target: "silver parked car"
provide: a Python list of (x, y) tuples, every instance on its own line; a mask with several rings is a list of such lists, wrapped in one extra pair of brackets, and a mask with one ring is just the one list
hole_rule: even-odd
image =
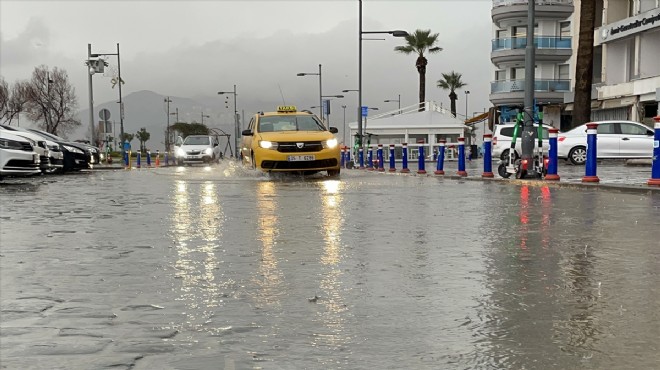
[[(651, 158), (653, 154), (653, 143), (654, 131), (647, 126), (638, 122), (613, 120), (607, 121), (592, 122), (597, 124), (597, 158)], [(558, 158), (569, 160), (576, 165), (581, 165), (586, 162), (587, 142), (587, 123), (558, 135)]]

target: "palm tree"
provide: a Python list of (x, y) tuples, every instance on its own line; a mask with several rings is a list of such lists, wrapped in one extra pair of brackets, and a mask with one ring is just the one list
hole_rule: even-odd
[(434, 53), (442, 51), (441, 47), (436, 46), (439, 33), (431, 34), (431, 30), (419, 30), (419, 29), (405, 37), (407, 45), (394, 47), (394, 50), (405, 54), (417, 53), (416, 67), (418, 71), (420, 80), (419, 87), (419, 102), (420, 104), (419, 111), (423, 111), (423, 105), (425, 101), (425, 83), (426, 67), (428, 63), (424, 55), (425, 52)]
[(580, 7), (580, 20), (576, 67), (575, 86), (574, 107), (571, 127), (576, 127), (590, 121), (591, 117), (591, 95), (593, 76), (593, 49), (595, 20), (596, 8), (595, 1), (586, 1), (582, 0)]
[(467, 84), (461, 81), (462, 74), (453, 71), (450, 73), (442, 73), (443, 79), (437, 81), (437, 87), (446, 90), (450, 90), (449, 96), (451, 103), (451, 112), (454, 117), (456, 117), (456, 105), (457, 95), (455, 92), (455, 90), (460, 88), (466, 86)]
[(142, 127), (136, 134), (136, 136), (140, 142), (140, 151), (145, 153), (146, 149), (146, 143), (150, 138), (150, 133), (146, 131), (146, 128)]

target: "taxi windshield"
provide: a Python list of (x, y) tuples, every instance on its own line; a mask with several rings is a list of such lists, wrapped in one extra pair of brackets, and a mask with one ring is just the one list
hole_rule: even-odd
[(187, 136), (183, 143), (185, 145), (209, 145), (209, 138), (206, 136)]
[(259, 125), (259, 132), (273, 132), (296, 131), (325, 131), (325, 128), (311, 115), (280, 115), (276, 116), (265, 116), (260, 118)]

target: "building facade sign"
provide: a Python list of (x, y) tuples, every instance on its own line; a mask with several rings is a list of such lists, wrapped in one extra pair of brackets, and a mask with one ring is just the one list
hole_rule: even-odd
[(653, 28), (660, 27), (660, 9), (653, 9), (653, 10), (616, 22), (601, 27), (597, 35), (598, 44), (606, 43), (645, 31)]

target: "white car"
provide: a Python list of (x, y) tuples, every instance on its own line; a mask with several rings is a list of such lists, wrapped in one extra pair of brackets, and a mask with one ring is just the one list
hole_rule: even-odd
[(60, 148), (59, 144), (44, 137), (22, 128), (5, 125), (0, 125), (0, 130), (4, 129), (9, 131), (13, 134), (31, 139), (38, 143), (34, 151), (40, 154), (41, 168), (42, 172), (46, 173), (50, 173), (61, 170), (63, 166), (63, 161), (64, 155)]
[[(499, 124), (494, 126), (492, 141), (492, 158), (495, 159), (499, 158), (505, 161), (508, 157), (515, 126), (514, 122), (513, 123)], [(547, 125), (543, 125), (542, 129), (543, 131), (542, 136), (543, 152), (547, 153), (549, 149), (549, 134), (548, 130), (554, 127)], [(523, 128), (521, 124), (521, 126), (519, 135), (516, 141), (515, 154), (516, 158), (519, 158), (522, 152), (522, 142), (521, 135)], [(536, 146), (538, 139), (538, 124), (534, 124), (534, 145)]]
[[(592, 122), (597, 124), (597, 158), (652, 158), (653, 152), (654, 131), (647, 126), (637, 122), (612, 120), (606, 121)], [(583, 124), (558, 136), (558, 158), (569, 160), (576, 165), (581, 165), (586, 162), (587, 142), (587, 125)]]
[(218, 162), (223, 156), (220, 150), (218, 138), (213, 135), (189, 135), (184, 139), (178, 137), (175, 144), (175, 156), (177, 164), (180, 165), (194, 163), (203, 163)]
[(0, 130), (0, 178), (7, 176), (27, 176), (41, 173), (39, 155), (34, 150), (33, 141), (23, 137), (15, 135), (8, 131), (4, 130)]

